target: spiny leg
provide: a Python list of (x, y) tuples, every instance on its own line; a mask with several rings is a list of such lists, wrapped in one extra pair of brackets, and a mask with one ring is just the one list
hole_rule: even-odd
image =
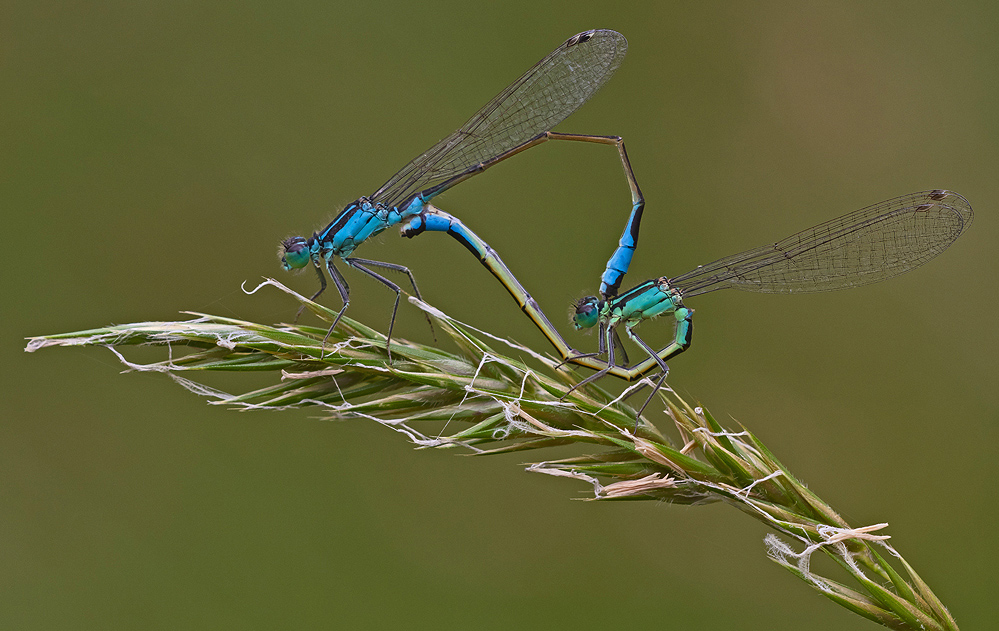
[(635, 333), (631, 327), (626, 326), (626, 332), (629, 338), (633, 340), (640, 345), (659, 366), (662, 371), (662, 374), (657, 382), (648, 398), (638, 412), (636, 416), (635, 432), (637, 433), (639, 425), (639, 420), (645, 409), (659, 390), (669, 373), (669, 369), (663, 358), (659, 356), (656, 352)]
[[(607, 343), (608, 361), (606, 366), (573, 386), (559, 399), (562, 400), (567, 396), (577, 389), (583, 386), (599, 379), (609, 373), (614, 365), (614, 347), (608, 338)], [(606, 337), (609, 338), (615, 328), (609, 325), (606, 330)]]
[(616, 330), (612, 329), (608, 337), (605, 333), (607, 327), (605, 323), (601, 322), (598, 325), (598, 352), (592, 353), (580, 353), (569, 356), (563, 359), (556, 367), (556, 369), (567, 363), (582, 359), (602, 356), (608, 353), (608, 346), (612, 345), (621, 356), (620, 364), (615, 364), (609, 361), (607, 365), (615, 367), (627, 367), (629, 360), (626, 350)]
[(605, 340), (605, 335), (607, 326), (605, 322), (601, 321), (598, 324), (598, 331), (597, 335), (598, 341), (598, 351), (593, 353), (579, 353), (568, 355), (554, 367), (557, 370), (566, 364), (580, 359), (601, 357), (606, 354), (607, 344)]
[(558, 370), (568, 363), (583, 359), (598, 357), (604, 353), (594, 353), (581, 353), (573, 355), (568, 356), (554, 366), (554, 370)]
[[(675, 310), (673, 314), (676, 321), (674, 331), (674, 340), (660, 351), (656, 352), (633, 331), (633, 327), (626, 326), (626, 334), (644, 349), (650, 358), (641, 363), (650, 362), (653, 367), (657, 366), (663, 371), (652, 392), (636, 416), (636, 432), (638, 425), (638, 421), (647, 406), (663, 384), (668, 373), (668, 367), (665, 363), (666, 360), (683, 352), (689, 348), (692, 338), (692, 320), (693, 310), (685, 307), (680, 307)], [(644, 374), (650, 370), (646, 369), (638, 374)]]
[[(325, 291), (327, 284), (325, 277), (319, 264), (314, 262), (314, 266), (320, 281), (320, 288), (309, 300), (313, 302)], [(296, 313), (293, 323), (296, 323), (303, 312), (306, 305), (304, 304), (299, 307)]]
[[(324, 355), (326, 342), (333, 331), (343, 316), (348, 307), (350, 302), (349, 295), (349, 286), (340, 272), (334, 265), (332, 260), (327, 260), (327, 268), (332, 280), (337, 288), (343, 302), (343, 306), (334, 319), (329, 329), (323, 339), (323, 347), (321, 352), (320, 360)], [(325, 282), (323, 288), (325, 290)]]
[(369, 260), (349, 258), (344, 260), (354, 268), (368, 275), (377, 280), (395, 292), (396, 296), (386, 337), (386, 348), (389, 364), (392, 360), (390, 343), (402, 291), (400, 286), (374, 271), (367, 268), (360, 262), (369, 263)]
[(625, 348), (616, 330), (613, 330), (611, 338), (613, 344), (617, 350), (622, 356), (620, 366), (627, 367), (630, 362)]
[[(413, 274), (407, 267), (397, 264), (377, 261), (355, 257), (351, 257), (349, 261), (360, 263), (364, 265), (375, 266), (403, 273), (407, 275), (414, 290), (415, 297), (420, 300), (423, 300)], [(426, 319), (430, 328), (433, 340), (437, 341), (432, 321), (429, 314), (424, 313)]]

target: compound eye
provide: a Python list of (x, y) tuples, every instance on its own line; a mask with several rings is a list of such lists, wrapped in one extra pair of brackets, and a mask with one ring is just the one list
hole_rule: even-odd
[(597, 323), (599, 316), (599, 310), (596, 297), (592, 296), (588, 296), (577, 303), (573, 317), (573, 323), (576, 329), (589, 328), (593, 326)]
[(287, 270), (303, 268), (309, 263), (311, 256), (310, 248), (308, 246), (307, 240), (302, 237), (293, 237), (284, 241), (282, 245), (284, 252), (281, 258), (282, 266)]

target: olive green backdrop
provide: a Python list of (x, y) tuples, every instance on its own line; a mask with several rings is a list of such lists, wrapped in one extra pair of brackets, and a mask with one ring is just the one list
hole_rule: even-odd
[[(993, 2), (678, 3), (650, 2), (357, 3), (47, 2), (7, 2), (0, 11), (0, 207), (3, 219), (0, 463), (0, 627), (26, 629), (520, 628), (873, 629), (874, 625), (832, 604), (765, 558), (762, 526), (725, 505), (685, 509), (649, 503), (599, 504), (569, 501), (590, 491), (578, 483), (522, 473), (522, 455), (477, 459), (411, 449), (399, 436), (371, 423), (319, 421), (312, 412), (240, 413), (208, 405), (162, 376), (127, 374), (111, 353), (97, 349), (23, 353), (24, 337), (148, 319), (173, 319), (185, 308), (269, 322), (290, 320), (296, 306), (273, 290), (245, 297), (239, 283), (274, 275), (307, 294), (316, 280), (281, 272), (275, 255), (280, 239), (324, 226), (345, 203), (370, 192), (570, 35), (589, 28), (619, 29), (630, 41), (629, 55), (613, 80), (560, 130), (624, 136), (648, 204), (631, 281), (679, 272), (901, 193), (940, 187), (964, 193), (978, 214), (969, 232), (940, 258), (900, 279), (847, 292), (791, 297), (722, 292), (698, 298), (694, 347), (672, 362), (672, 386), (730, 423), (751, 427), (795, 473), (857, 525), (889, 521), (892, 540), (967, 629), (986, 628), (995, 621), (997, 436), (997, 212), (999, 208), (999, 10)], [(561, 328), (570, 301), (593, 290), (629, 209), (628, 191), (612, 148), (548, 144), (448, 192), (441, 202), (497, 248)], [(549, 350), (502, 289), (456, 243), (439, 234), (403, 241), (391, 229), (358, 254), (412, 266), (429, 301), (462, 320)], [(392, 298), (388, 291), (349, 271), (353, 317), (384, 328)], [(427, 341), (423, 318), (407, 305), (400, 313), (399, 335)], [(663, 340), (666, 322), (644, 325), (649, 338)]]

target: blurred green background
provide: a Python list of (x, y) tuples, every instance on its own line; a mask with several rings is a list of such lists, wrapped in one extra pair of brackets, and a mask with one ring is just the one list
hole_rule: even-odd
[[(675, 3), (653, 2), (357, 3), (45, 2), (7, 2), (0, 11), (0, 203), (3, 215), (0, 465), (0, 625), (4, 628), (507, 628), (870, 629), (876, 626), (828, 602), (765, 558), (762, 527), (726, 505), (684, 508), (646, 503), (597, 504), (569, 501), (590, 491), (581, 484), (521, 473), (522, 455), (477, 459), (414, 450), (398, 436), (369, 422), (319, 422), (314, 412), (241, 413), (211, 406), (161, 376), (128, 374), (110, 353), (99, 349), (23, 353), (24, 337), (148, 319), (174, 319), (184, 308), (268, 322), (288, 321), (296, 306), (275, 290), (245, 297), (239, 283), (273, 275), (308, 294), (315, 278), (282, 274), (275, 254), (280, 239), (324, 226), (344, 204), (372, 191), (570, 35), (589, 28), (616, 28), (631, 42), (628, 57), (614, 79), (559, 130), (623, 136), (649, 204), (630, 282), (682, 271), (892, 196), (939, 186), (962, 192), (978, 212), (972, 229), (944, 255), (905, 277), (847, 292), (791, 297), (722, 292), (698, 298), (694, 347), (672, 362), (671, 386), (730, 424), (745, 423), (798, 475), (856, 526), (888, 521), (893, 541), (967, 629), (986, 628), (996, 616), (995, 470), (998, 414), (996, 212), (999, 195), (999, 8), (992, 2)], [(493, 244), (566, 334), (568, 302), (593, 290), (629, 209), (628, 191), (612, 148), (554, 143), (531, 151), (449, 192), (440, 202)], [(428, 301), (468, 323), (550, 350), (506, 294), (460, 246), (439, 234), (403, 241), (392, 229), (358, 254), (411, 266)], [(350, 316), (383, 328), (392, 298), (383, 288), (348, 271), (354, 295)], [(427, 342), (423, 319), (408, 305), (401, 310), (398, 334)], [(650, 339), (665, 339), (664, 323), (642, 327)], [(570, 334), (579, 348), (596, 341)]]

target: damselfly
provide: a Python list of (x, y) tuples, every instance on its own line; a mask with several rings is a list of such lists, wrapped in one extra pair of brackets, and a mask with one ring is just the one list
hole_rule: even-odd
[[(406, 273), (417, 297), (421, 296), (412, 273), (405, 266), (354, 257), (353, 252), (363, 241), (408, 218), (417, 223), (407, 223), (408, 237), (420, 233), (420, 219), (438, 211), (429, 202), (453, 186), (526, 149), (553, 139), (616, 145), (631, 190), (632, 208), (620, 245), (608, 263), (601, 287), (601, 295), (613, 295), (629, 265), (637, 240), (644, 202), (620, 137), (556, 133), (551, 130), (582, 105), (610, 78), (626, 54), (627, 40), (613, 30), (591, 30), (573, 36), (497, 95), (459, 128), (401, 169), (373, 194), (351, 203), (324, 229), (309, 238), (293, 237), (283, 241), (282, 263), (285, 269), (303, 268), (310, 263), (315, 267), (321, 287), (312, 297), (314, 301), (326, 289), (325, 267), (344, 302), (329, 330), (333, 330), (350, 303), (348, 284), (335, 264), (336, 257), (396, 292), (387, 338), (389, 344), (402, 289), (372, 267)], [(538, 308), (536, 320), (546, 320)]]
[[(882, 281), (914, 269), (938, 255), (954, 242), (971, 223), (974, 214), (967, 200), (959, 194), (944, 190), (932, 190), (897, 197), (842, 216), (773, 243), (715, 261), (678, 276), (651, 279), (609, 300), (588, 296), (575, 305), (574, 326), (579, 329), (600, 325), (599, 350), (591, 358), (606, 354), (608, 360), (602, 369), (577, 384), (573, 389), (611, 373), (630, 381), (658, 368), (662, 373), (652, 393), (639, 412), (639, 417), (669, 373), (666, 360), (686, 350), (691, 342), (693, 311), (682, 304), (684, 299), (725, 288), (764, 293), (807, 293), (843, 289)], [(655, 351), (634, 332), (633, 328), (645, 320), (671, 314), (675, 321), (674, 340), (659, 352)], [(650, 357), (630, 368), (616, 366), (614, 331), (622, 325), (628, 337), (640, 346)]]

